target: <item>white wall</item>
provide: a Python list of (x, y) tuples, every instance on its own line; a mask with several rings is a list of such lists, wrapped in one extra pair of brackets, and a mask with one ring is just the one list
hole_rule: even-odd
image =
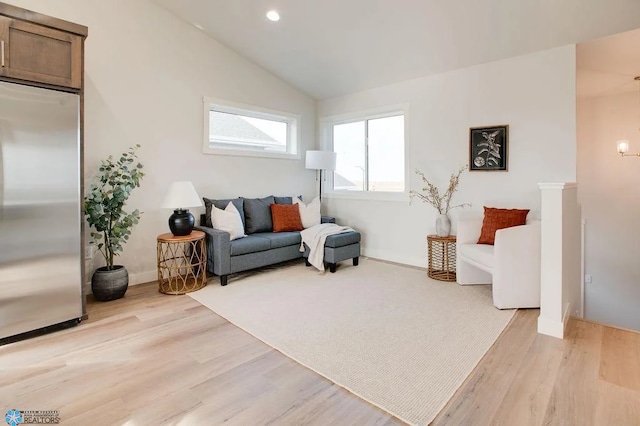
[[(118, 261), (130, 271), (132, 284), (156, 279), (156, 235), (169, 231), (166, 222), (171, 211), (159, 209), (165, 190), (173, 180), (192, 180), (200, 196), (215, 197), (257, 196), (302, 194), (310, 197), (316, 190), (313, 171), (304, 170), (304, 160), (287, 160), (207, 155), (202, 154), (202, 96), (214, 97), (302, 115), (302, 152), (315, 146), (315, 100), (238, 55), (192, 26), (174, 17), (148, 0), (120, 0), (98, 1), (74, 0), (9, 0), (11, 4), (88, 26), (89, 36), (86, 43), (85, 152), (86, 178), (90, 179), (101, 159), (110, 154), (118, 154), (137, 143), (142, 145), (140, 156), (147, 173), (140, 189), (135, 190), (127, 206), (131, 210), (138, 208), (145, 213)], [(88, 269), (90, 274), (103, 260), (95, 259)], [(195, 215), (204, 209), (193, 209)]]
[(579, 185), (576, 187), (571, 187), (564, 190), (562, 200), (562, 297), (563, 319), (566, 325), (569, 316), (580, 318), (583, 314), (581, 304), (581, 286), (582, 278), (581, 274), (582, 224), (582, 214), (578, 199), (578, 195)]
[[(456, 217), (462, 214), (482, 214), (482, 205), (515, 208), (530, 208), (532, 217), (540, 217), (540, 194), (536, 183), (572, 181), (576, 180), (575, 79), (575, 46), (568, 46), (410, 81), (318, 102), (319, 117), (336, 115), (403, 103), (409, 103), (408, 126), (406, 136), (410, 145), (408, 152), (408, 166), (411, 171), (409, 189), (421, 189), (420, 180), (413, 172), (417, 167), (444, 191), (448, 183), (450, 174), (468, 162), (468, 127), (504, 124), (510, 125), (508, 172), (467, 172), (461, 176), (459, 191), (454, 196), (455, 203), (472, 202), (472, 209), (465, 211), (455, 210), (451, 215), (455, 233)], [(363, 252), (369, 256), (421, 266), (426, 265), (426, 236), (435, 232), (436, 211), (431, 206), (417, 202), (409, 207), (407, 195), (404, 201), (373, 201), (327, 197), (328, 212), (337, 217), (339, 221), (357, 228), (363, 233)]]
[(631, 152), (640, 152), (640, 109), (637, 92), (611, 96), (583, 99), (578, 102), (578, 178), (580, 182), (579, 195), (585, 222), (585, 274), (592, 275), (592, 283), (585, 283), (585, 318), (591, 320), (636, 330), (640, 330), (640, 315), (637, 310), (640, 305), (640, 271), (638, 267), (640, 240), (640, 157), (621, 158), (616, 151), (616, 140), (629, 139)]

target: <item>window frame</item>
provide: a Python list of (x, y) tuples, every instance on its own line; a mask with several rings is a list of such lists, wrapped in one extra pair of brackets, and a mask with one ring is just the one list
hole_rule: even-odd
[[(334, 173), (327, 173), (327, 183), (324, 195), (328, 198), (361, 199), (368, 199), (390, 201), (407, 201), (408, 194), (409, 174), (409, 104), (405, 103), (361, 111), (322, 117), (320, 119), (321, 142), (324, 148), (333, 151), (333, 126), (337, 125), (403, 115), (404, 119), (404, 191), (391, 191), (349, 190), (334, 190)], [(368, 127), (365, 124), (365, 164), (366, 168), (365, 185), (368, 189), (369, 174)]]
[[(202, 148), (204, 154), (257, 157), (268, 158), (291, 159), (298, 160), (301, 158), (300, 151), (300, 129), (301, 115), (299, 114), (281, 111), (209, 97), (203, 97), (203, 143)], [(248, 148), (246, 149), (215, 147), (211, 147), (209, 135), (210, 129), (210, 111), (214, 111), (231, 114), (236, 114), (254, 118), (287, 123), (287, 143), (285, 152), (280, 152), (266, 151)]]

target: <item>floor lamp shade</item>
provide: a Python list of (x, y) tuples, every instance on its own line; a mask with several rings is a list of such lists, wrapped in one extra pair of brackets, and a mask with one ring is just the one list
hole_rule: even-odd
[(329, 151), (311, 150), (306, 152), (306, 156), (305, 167), (308, 169), (323, 170), (327, 170), (334, 171), (336, 167), (336, 158), (337, 156), (335, 152)]
[(190, 181), (180, 181), (171, 184), (162, 203), (162, 208), (173, 208), (174, 210), (168, 221), (169, 227), (174, 236), (182, 236), (189, 235), (192, 231), (195, 224), (195, 220), (193, 216), (186, 207), (197, 207), (203, 205), (193, 185)]
[(306, 152), (305, 165), (306, 169), (314, 169), (319, 171), (319, 193), (320, 201), (322, 198), (322, 170), (334, 171), (336, 168), (336, 162), (337, 154), (332, 151), (311, 150)]

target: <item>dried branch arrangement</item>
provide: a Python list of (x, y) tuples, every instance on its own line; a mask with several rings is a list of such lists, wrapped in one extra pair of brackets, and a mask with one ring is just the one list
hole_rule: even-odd
[(460, 175), (469, 167), (465, 165), (456, 172), (451, 175), (448, 188), (443, 195), (440, 195), (438, 188), (427, 179), (423, 172), (416, 170), (416, 174), (418, 174), (426, 185), (422, 190), (423, 193), (410, 190), (410, 203), (415, 196), (422, 201), (431, 205), (441, 214), (446, 214), (451, 210), (460, 207), (472, 206), (470, 203), (464, 203), (452, 206), (451, 205), (451, 200), (458, 187)]

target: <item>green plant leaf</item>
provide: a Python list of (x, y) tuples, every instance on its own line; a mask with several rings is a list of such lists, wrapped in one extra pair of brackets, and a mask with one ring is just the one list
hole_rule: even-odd
[(89, 191), (85, 196), (83, 206), (85, 217), (89, 226), (97, 232), (89, 232), (92, 239), (90, 243), (96, 245), (105, 259), (108, 267), (113, 267), (113, 257), (118, 255), (123, 249), (123, 243), (129, 239), (133, 225), (137, 224), (140, 213), (136, 210), (130, 214), (125, 211), (124, 207), (134, 188), (140, 187), (140, 181), (144, 174), (139, 171), (143, 167), (141, 163), (130, 169), (128, 165), (134, 162), (132, 157), (137, 158), (136, 151), (141, 146), (137, 144), (126, 152), (122, 153), (116, 162), (112, 155), (101, 161), (95, 180), (89, 187)]

